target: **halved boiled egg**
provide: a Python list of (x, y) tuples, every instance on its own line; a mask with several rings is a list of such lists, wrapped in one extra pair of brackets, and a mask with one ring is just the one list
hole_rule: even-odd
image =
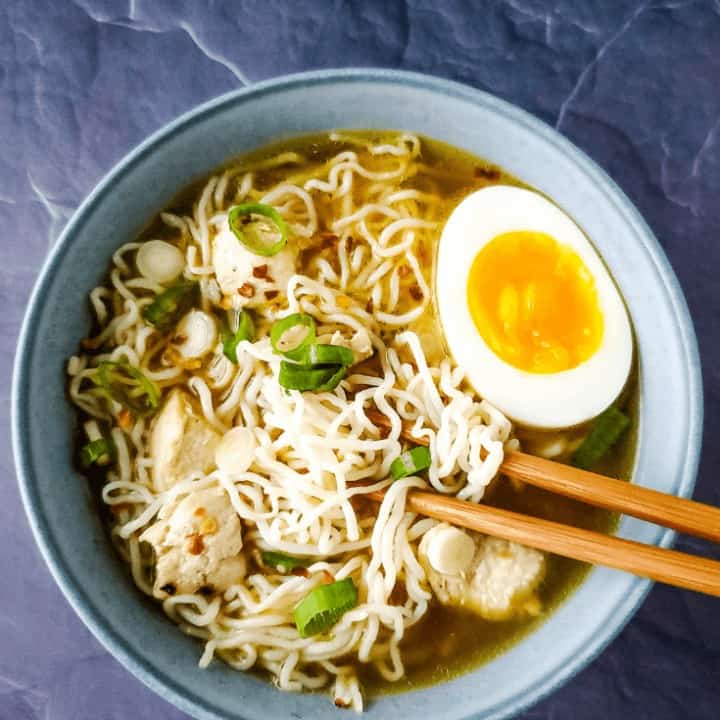
[(632, 360), (632, 335), (626, 308), (606, 267), (582, 231), (566, 214), (538, 193), (511, 186), (490, 186), (470, 194), (452, 212), (442, 232), (437, 262), (436, 295), (440, 317), (450, 351), (477, 392), (515, 421), (539, 428), (562, 428), (580, 424), (602, 413), (617, 397), (626, 383)]

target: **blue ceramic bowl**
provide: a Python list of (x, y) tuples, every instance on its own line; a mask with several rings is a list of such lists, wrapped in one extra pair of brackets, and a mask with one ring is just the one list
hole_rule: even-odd
[[(207, 103), (162, 129), (130, 154), (104, 179), (74, 215), (44, 267), (29, 306), (16, 359), (13, 401), (13, 430), (17, 470), (25, 505), (35, 536), (54, 577), (81, 618), (111, 653), (152, 689), (197, 718), (258, 719), (348, 717), (334, 708), (325, 695), (284, 694), (257, 678), (235, 672), (218, 662), (205, 672), (196, 668), (201, 646), (181, 634), (154, 606), (142, 599), (110, 547), (98, 517), (93, 512), (88, 484), (70, 465), (74, 412), (65, 398), (64, 364), (88, 329), (87, 294), (102, 278), (114, 248), (129, 240), (182, 187), (233, 156), (286, 136), (336, 128), (402, 128), (434, 137), (492, 161), (555, 199), (589, 234), (607, 262), (626, 299), (636, 329), (640, 363), (641, 409), (634, 482), (687, 497), (693, 489), (700, 444), (702, 397), (696, 340), (681, 289), (651, 231), (626, 197), (598, 167), (568, 141), (528, 114), (487, 94), (445, 80), (394, 71), (346, 70), (314, 72), (262, 83)], [(631, 616), (649, 589), (648, 581), (610, 570), (594, 569), (587, 580), (539, 630), (501, 657), (456, 680), (408, 693), (381, 697), (369, 705), (366, 718), (507, 718), (524, 709), (576, 673), (605, 646)], [(620, 525), (620, 535), (643, 542), (670, 545), (674, 534), (628, 518)]]

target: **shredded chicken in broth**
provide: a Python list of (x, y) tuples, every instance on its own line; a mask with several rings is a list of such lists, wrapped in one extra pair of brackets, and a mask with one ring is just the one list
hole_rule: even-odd
[[(309, 157), (294, 151), (238, 163), (210, 178), (195, 196), (190, 214), (162, 213), (149, 238), (123, 245), (114, 254), (108, 282), (89, 296), (98, 329), (68, 365), (70, 396), (84, 417), (86, 435), (96, 454), (84, 459), (103, 468), (102, 501), (110, 510), (112, 538), (140, 590), (161, 601), (164, 612), (185, 632), (205, 642), (199, 665), (205, 667), (217, 656), (238, 670), (262, 669), (285, 691), (329, 688), (336, 705), (362, 710), (364, 696), (358, 669), (368, 663), (388, 682), (405, 676), (403, 641), (437, 603), (465, 608), (490, 621), (540, 613), (537, 589), (547, 569), (543, 554), (504, 541), (478, 536), (405, 511), (407, 490), (424, 487), (480, 503), (507, 450), (519, 447), (507, 418), (472, 392), (441, 346), (430, 290), (433, 255), (441, 225), (458, 196), (440, 190), (437, 169), (424, 163), (419, 138), (397, 133), (382, 137), (332, 135), (326, 142), (336, 153)], [(312, 318), (318, 343), (350, 349), (352, 360), (335, 388), (303, 392), (281, 385), (282, 359), (269, 336), (273, 323), (298, 313)], [(258, 254), (239, 241), (228, 220), (230, 208), (246, 203), (271, 207), (283, 221), (253, 217), (275, 243), (287, 227), (287, 242), (278, 252)], [(324, 607), (334, 620), (310, 633), (296, 611), (315, 590), (347, 579), (343, 607)], [(429, 468), (391, 480), (391, 466), (409, 445), (400, 435), (403, 422), (429, 446)], [(249, 313), (255, 332), (228, 349), (227, 328)], [(363, 496), (380, 488), (387, 491), (381, 506)], [(163, 312), (179, 316), (169, 328)]]

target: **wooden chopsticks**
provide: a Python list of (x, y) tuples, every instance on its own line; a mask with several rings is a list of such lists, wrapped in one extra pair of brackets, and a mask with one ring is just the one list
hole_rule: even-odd
[[(408, 493), (407, 506), (411, 511), (484, 533), (573, 559), (618, 569), (673, 585), (720, 597), (720, 562), (690, 555), (493, 507), (460, 500), (434, 492), (413, 490)], [(624, 513), (693, 535), (716, 541), (720, 541), (720, 509), (519, 452), (507, 454), (499, 472), (534, 485), (603, 508)], [(387, 425), (387, 417), (376, 411), (367, 409), (366, 414), (378, 425)], [(408, 427), (404, 427), (402, 435), (407, 439), (418, 444), (427, 444), (411, 435)], [(381, 501), (383, 492), (372, 492), (367, 497)]]
[(595, 506), (629, 515), (689, 534), (720, 543), (720, 509), (695, 501), (670, 495), (641, 486), (520, 452), (514, 452), (507, 455), (501, 467), (501, 473), (539, 487)]
[[(407, 508), (411, 511), (466, 528), (573, 559), (622, 570), (669, 584), (720, 597), (720, 562), (665, 549), (525, 515), (515, 512), (460, 500), (434, 492), (410, 490), (407, 497)], [(377, 500), (382, 500), (384, 492), (376, 491), (365, 496)]]

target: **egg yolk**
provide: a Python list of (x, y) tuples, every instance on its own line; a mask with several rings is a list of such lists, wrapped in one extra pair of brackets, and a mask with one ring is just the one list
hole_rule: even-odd
[(604, 325), (593, 276), (577, 253), (547, 234), (530, 231), (515, 231), (497, 236), (484, 246), (473, 260), (468, 278), (467, 297), (470, 314), (482, 338), (499, 357), (516, 368), (533, 373), (555, 373), (576, 367), (594, 354), (602, 341)]

